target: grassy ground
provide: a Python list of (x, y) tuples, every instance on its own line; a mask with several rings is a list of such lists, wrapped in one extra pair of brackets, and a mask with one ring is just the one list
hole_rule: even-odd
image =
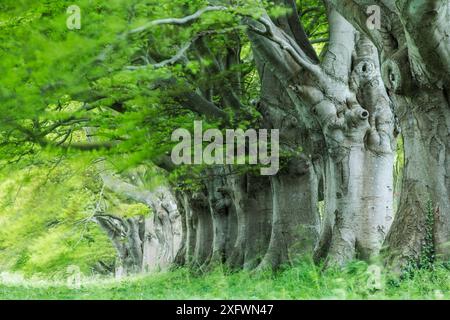
[(343, 270), (328, 270), (324, 272), (319, 268), (309, 263), (302, 263), (297, 266), (274, 274), (251, 274), (244, 272), (235, 273), (231, 274), (218, 269), (202, 275), (195, 274), (185, 269), (116, 281), (86, 284), (77, 289), (73, 289), (61, 284), (57, 285), (49, 283), (39, 285), (30, 283), (14, 284), (0, 284), (0, 299), (185, 299), (450, 299), (450, 271), (442, 267), (437, 267), (432, 270), (426, 270), (418, 271), (406, 279), (400, 280), (393, 280), (382, 273), (379, 280), (364, 263), (355, 263)]

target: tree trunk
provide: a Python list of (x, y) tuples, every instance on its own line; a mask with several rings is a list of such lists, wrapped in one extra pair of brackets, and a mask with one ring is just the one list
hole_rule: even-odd
[[(316, 258), (327, 257), (330, 262), (342, 264), (357, 256), (367, 259), (378, 253), (392, 220), (393, 185), (393, 153), (395, 149), (394, 122), (389, 99), (382, 83), (378, 52), (366, 37), (359, 37), (354, 28), (334, 10), (330, 8), (328, 13), (331, 32), (328, 50), (321, 65), (306, 53), (300, 42), (296, 44), (267, 18), (263, 18), (263, 32), (260, 25), (250, 23), (250, 37), (262, 82), (262, 115), (270, 128), (280, 128), (280, 148), (293, 159), (303, 159), (304, 163), (297, 160), (295, 165), (288, 165), (286, 178), (280, 174), (272, 179), (273, 205), (273, 218), (271, 243), (264, 265), (278, 264), (289, 259), (290, 248), (298, 239), (299, 226), (305, 225), (310, 231), (317, 212), (318, 184), (315, 175), (321, 162), (325, 165), (324, 174), (327, 213), (324, 221), (322, 237), (316, 251)], [(287, 197), (290, 190), (296, 190), (294, 199)], [(316, 169), (309, 171), (302, 169), (304, 165)], [(296, 150), (300, 145), (303, 149), (300, 155)], [(291, 51), (284, 49), (289, 43)], [(301, 208), (296, 213), (293, 208)], [(306, 171), (306, 175), (299, 174)]]
[(237, 234), (235, 242), (226, 263), (232, 268), (237, 269), (243, 268), (248, 270), (253, 269), (259, 265), (263, 258), (269, 245), (272, 219), (272, 196), (269, 178), (262, 176), (256, 176), (249, 174), (239, 176), (234, 176), (229, 179), (229, 186), (232, 191), (231, 196), (235, 209), (237, 217)]
[[(347, 155), (340, 162), (328, 161), (327, 168), (326, 204), (327, 214), (332, 217), (328, 222), (332, 225), (331, 239), (326, 240), (330, 245), (328, 258), (331, 262), (341, 265), (355, 258), (367, 260), (378, 254), (392, 221), (393, 187), (392, 175), (393, 159), (393, 154), (378, 155), (366, 150), (364, 146), (357, 146), (353, 145)], [(326, 236), (330, 236), (329, 229)]]
[(109, 215), (97, 215), (95, 219), (100, 226), (104, 229), (108, 236), (111, 240), (117, 252), (117, 257), (115, 269), (115, 273), (118, 278), (130, 274), (138, 273), (142, 272), (143, 258), (143, 244), (144, 222), (142, 217), (138, 217), (125, 219), (120, 218)]
[[(318, 240), (320, 231), (320, 219), (318, 209), (318, 181), (313, 162), (317, 152), (322, 146), (321, 136), (316, 131), (315, 120), (305, 114), (303, 104), (297, 105), (297, 101), (293, 101), (288, 93), (287, 82), (290, 76), (290, 72), (294, 72), (297, 67), (293, 67), (290, 71), (290, 60), (278, 61), (278, 67), (272, 64), (272, 58), (281, 56), (277, 48), (270, 47), (267, 40), (250, 33), (255, 58), (260, 76), (262, 89), (259, 110), (263, 117), (263, 126), (279, 130), (280, 140), (280, 152), (287, 155), (280, 158), (280, 162), (286, 162), (277, 174), (270, 177), (271, 203), (271, 229), (269, 246), (259, 266), (259, 269), (276, 268), (282, 265), (291, 263), (297, 258), (303, 255), (310, 255)], [(285, 71), (278, 75), (277, 67)]]
[(266, 254), (260, 266), (263, 269), (267, 267), (275, 268), (286, 263), (291, 263), (302, 256), (307, 256), (311, 254), (319, 238), (320, 231), (319, 227), (320, 223), (318, 211), (318, 181), (312, 164), (308, 163), (301, 165), (297, 163), (290, 171), (279, 174), (271, 178), (271, 182), (273, 197), (273, 207), (272, 230), (269, 246)]
[(170, 267), (175, 260), (178, 252), (182, 246), (182, 234), (181, 217), (174, 199), (169, 190), (165, 189), (166, 193), (160, 193), (159, 196), (160, 203), (159, 208), (154, 214), (154, 216), (145, 219), (145, 231), (143, 249), (143, 268), (145, 271), (164, 270)]
[(324, 155), (324, 170), (326, 215), (323, 222), (321, 239), (315, 253), (315, 260), (327, 258), (328, 264), (342, 265), (355, 258), (369, 259), (378, 254), (392, 222), (393, 192), (393, 165), (395, 145), (394, 122), (389, 99), (382, 83), (377, 51), (367, 38), (359, 36), (349, 24), (332, 9), (329, 15), (332, 29), (329, 49), (322, 64), (324, 69), (331, 77), (326, 76), (324, 80), (325, 90), (311, 86), (299, 86), (296, 93), (313, 107), (313, 112), (321, 124), (327, 145)]
[[(168, 187), (163, 186), (151, 191), (145, 189), (141, 186), (134, 185), (116, 176), (103, 172), (101, 176), (105, 187), (120, 196), (148, 206), (151, 210), (152, 215), (148, 217), (139, 216), (126, 219), (101, 212), (95, 215), (95, 219), (107, 233), (117, 250), (120, 269), (119, 273), (123, 275), (142, 272), (167, 269), (173, 263), (182, 244), (182, 227), (181, 218), (175, 198)], [(132, 180), (139, 184), (139, 176), (135, 173)]]
[(360, 0), (329, 0), (353, 25), (369, 36), (380, 51), (384, 83), (395, 103), (395, 113), (399, 120), (404, 139), (405, 167), (403, 175), (401, 198), (392, 228), (386, 240), (386, 253), (388, 265), (398, 271), (411, 264), (415, 266), (434, 259), (434, 251), (443, 259), (449, 259), (450, 213), (449, 205), (450, 193), (449, 176), (450, 106), (449, 93), (450, 48), (448, 37), (450, 31), (448, 1), (444, 0), (413, 1), (409, 0), (388, 1), (378, 0), (371, 1), (380, 7), (382, 16), (380, 28), (367, 28), (366, 1)]
[(412, 263), (422, 265), (427, 261), (434, 260), (434, 254), (447, 261), (450, 257), (449, 243), (450, 233), (450, 114), (449, 100), (442, 90), (427, 90), (423, 88), (410, 98), (406, 98), (398, 96), (396, 100), (402, 131), (404, 142), (405, 162), (400, 203), (396, 218), (386, 242), (388, 248), (387, 263), (398, 271)]
[[(187, 265), (187, 252), (189, 247), (192, 243), (192, 239), (189, 239), (188, 236), (187, 213), (189, 212), (189, 208), (187, 208), (187, 202), (185, 193), (181, 192), (179, 189), (174, 192), (178, 210), (180, 214), (181, 220), (181, 241), (179, 249), (176, 253), (174, 261), (174, 265), (179, 267)], [(192, 248), (190, 251), (192, 252)]]
[(214, 235), (212, 218), (207, 197), (204, 191), (195, 193), (189, 203), (191, 209), (188, 221), (192, 227), (193, 234), (187, 236), (195, 238), (195, 243), (192, 254), (192, 258), (188, 259), (193, 267), (200, 268), (209, 264), (212, 255)]
[(232, 204), (230, 196), (230, 192), (227, 185), (227, 167), (222, 166), (206, 169), (208, 179), (205, 182), (207, 189), (208, 201), (212, 219), (213, 229), (213, 238), (212, 263), (224, 264), (230, 253), (231, 248), (236, 240), (237, 228), (237, 218), (235, 208)]

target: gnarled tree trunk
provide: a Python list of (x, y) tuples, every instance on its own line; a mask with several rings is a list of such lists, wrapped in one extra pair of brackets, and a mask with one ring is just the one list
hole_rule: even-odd
[[(343, 82), (332, 85), (334, 90), (351, 91), (343, 106), (337, 106), (338, 117), (324, 126), (329, 149), (325, 172), (325, 199), (327, 216), (322, 245), (329, 245), (328, 260), (341, 265), (354, 258), (367, 260), (378, 254), (393, 220), (393, 166), (395, 146), (394, 129), (394, 121), (390, 106), (390, 102), (381, 80), (380, 68), (376, 49), (364, 36), (355, 43), (349, 89), (342, 88)], [(333, 41), (345, 41), (342, 35), (346, 33), (341, 32), (339, 37), (331, 38), (330, 49), (338, 45)], [(345, 25), (341, 17), (335, 17), (330, 21)], [(318, 248), (317, 257), (325, 254), (326, 248)], [(347, 27), (335, 27), (331, 33), (340, 32), (344, 28), (351, 29)], [(316, 106), (316, 110), (327, 105), (323, 100)], [(330, 63), (327, 56), (324, 63)], [(339, 81), (345, 80), (345, 73), (342, 77)], [(345, 43), (352, 43), (349, 38)], [(337, 70), (333, 68), (335, 75)]]
[(226, 263), (233, 269), (253, 269), (259, 265), (267, 251), (270, 239), (272, 220), (272, 196), (269, 178), (262, 176), (256, 176), (249, 174), (244, 175), (234, 176), (229, 179), (229, 187), (231, 191), (231, 197), (236, 211), (237, 219), (237, 235), (229, 256)]
[(121, 277), (130, 274), (138, 273), (142, 272), (143, 260), (143, 240), (145, 225), (142, 217), (124, 219), (110, 215), (100, 214), (95, 217), (96, 222), (103, 228), (111, 240), (117, 252), (117, 256), (115, 270), (116, 277)]
[(450, 256), (449, 244), (450, 238), (450, 159), (450, 108), (446, 96), (440, 90), (426, 90), (422, 89), (410, 99), (397, 97), (398, 112), (403, 115), (399, 118), (404, 141), (405, 163), (403, 175), (401, 199), (395, 222), (387, 240), (389, 250), (388, 263), (398, 269), (403, 267), (410, 263), (417, 263), (422, 264), (424, 259), (434, 259), (434, 253), (441, 259), (448, 260)]
[[(423, 259), (434, 259), (430, 256), (435, 252), (443, 259), (449, 259), (450, 215), (449, 201), (450, 181), (449, 147), (450, 128), (449, 124), (450, 104), (449, 98), (450, 43), (448, 39), (450, 32), (450, 8), (447, 0), (401, 0), (397, 1), (377, 0), (370, 1), (358, 0), (331, 0), (332, 4), (354, 25), (369, 36), (380, 52), (384, 82), (396, 106), (395, 113), (398, 118), (404, 139), (405, 165), (403, 176), (401, 198), (394, 222), (386, 241), (386, 252), (388, 264), (395, 269), (399, 270), (411, 263), (420, 265)], [(380, 29), (368, 29), (366, 12), (367, 5), (378, 5), (381, 10)]]
[[(163, 186), (151, 191), (127, 182), (111, 174), (102, 173), (101, 177), (106, 188), (121, 196), (146, 205), (151, 209), (151, 216), (147, 217), (139, 216), (127, 218), (118, 217), (107, 213), (107, 209), (103, 212), (98, 213), (93, 217), (106, 232), (118, 252), (118, 258), (116, 272), (117, 276), (121, 276), (134, 273), (167, 269), (173, 264), (182, 245), (182, 229), (181, 218), (175, 198), (169, 188)], [(139, 177), (134, 176), (135, 180)]]
[[(281, 91), (287, 94), (291, 102), (284, 111), (272, 107), (277, 105), (272, 97), (267, 104), (270, 110), (277, 110), (268, 113), (267, 120), (283, 130), (280, 136), (294, 136), (289, 128), (308, 134), (285, 140), (292, 146), (303, 146), (307, 158), (306, 167), (315, 167), (315, 173), (324, 172), (326, 215), (323, 223), (322, 236), (316, 251), (316, 259), (327, 258), (329, 262), (343, 264), (355, 257), (368, 259), (378, 253), (392, 221), (393, 189), (393, 154), (395, 149), (394, 122), (389, 99), (382, 83), (379, 60), (376, 49), (365, 37), (359, 37), (355, 29), (331, 8), (328, 12), (331, 32), (330, 42), (322, 64), (307, 54), (308, 50), (300, 43), (295, 44), (288, 32), (284, 32), (264, 16), (257, 22), (248, 22), (251, 29), (250, 38), (254, 45), (255, 56), (260, 65), (267, 65), (267, 69), (259, 68), (263, 78), (272, 74), (281, 85), (274, 88), (273, 81), (271, 86), (263, 87), (263, 94), (279, 97)], [(318, 178), (304, 179), (298, 187), (291, 186), (283, 190), (284, 182), (273, 176), (274, 199), (280, 198), (287, 189), (294, 190), (297, 197), (306, 191), (317, 200)], [(278, 239), (283, 239), (283, 231), (291, 234), (288, 224), (282, 224)], [(305, 198), (298, 205), (314, 210), (313, 206), (309, 207)], [(301, 162), (297, 162), (296, 171), (301, 172)], [(286, 214), (292, 214), (294, 208), (286, 208)], [(286, 198), (273, 204), (289, 203)], [(316, 138), (318, 130), (323, 138)], [(284, 221), (297, 221), (291, 217)], [(274, 218), (277, 212), (274, 204)], [(308, 144), (308, 139), (315, 142)]]

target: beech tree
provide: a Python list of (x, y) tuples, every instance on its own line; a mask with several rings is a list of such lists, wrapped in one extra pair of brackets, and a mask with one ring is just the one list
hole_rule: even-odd
[[(17, 39), (1, 46), (5, 57), (0, 64), (6, 75), (1, 81), (0, 147), (7, 161), (18, 161), (47, 150), (75, 157), (81, 152), (92, 152), (115, 161), (120, 171), (151, 163), (166, 172), (167, 182), (158, 190), (146, 190), (142, 183), (137, 187), (117, 175), (102, 174), (102, 180), (110, 190), (146, 204), (161, 218), (157, 227), (143, 220), (119, 219), (106, 213), (97, 217), (98, 223), (104, 228), (129, 272), (142, 272), (149, 265), (166, 267), (173, 263), (204, 269), (218, 263), (235, 268), (256, 269), (277, 268), (300, 257), (313, 255), (316, 261), (342, 265), (353, 259), (369, 260), (378, 256), (386, 240), (387, 263), (401, 269), (411, 263), (420, 264), (436, 252), (445, 260), (449, 233), (448, 155), (449, 131), (448, 64), (449, 6), (445, 0), (399, 1), (340, 0), (210, 1), (117, 1), (110, 3), (79, 0), (80, 23), (68, 30), (64, 5), (55, 1), (33, 5), (17, 19), (11, 16), (3, 25), (0, 39)], [(280, 130), (280, 168), (276, 175), (263, 177), (255, 167), (227, 163), (196, 166), (176, 166), (170, 158), (172, 132), (180, 127), (192, 131), (194, 120), (203, 120), (205, 127), (222, 130), (255, 128)], [(398, 212), (394, 212), (394, 161), (398, 134), (403, 137), (405, 161)], [(160, 234), (159, 240), (145, 249), (146, 234)], [(1, 6), (12, 16), (19, 10), (7, 1)], [(129, 233), (125, 242), (119, 235)]]
[(122, 217), (109, 210), (115, 203), (106, 200), (104, 205), (97, 208), (93, 218), (106, 233), (117, 251), (116, 276), (124, 276), (129, 274), (162, 270), (166, 269), (172, 265), (181, 246), (181, 218), (172, 193), (166, 186), (150, 189), (146, 189), (143, 185), (143, 177), (137, 172), (130, 173), (131, 181), (126, 181), (123, 176), (114, 175), (103, 171), (100, 175), (104, 187), (120, 197), (125, 197), (136, 203), (142, 204), (148, 207), (151, 212), (149, 216), (138, 215)]
[[(394, 128), (394, 122), (389, 99), (383, 86), (376, 49), (335, 11), (328, 7), (330, 26), (330, 42), (321, 62), (316, 55), (299, 20), (295, 3), (278, 3), (291, 6), (289, 12), (277, 17), (276, 23), (264, 12), (256, 19), (244, 15), (242, 21), (248, 28), (248, 34), (261, 80), (261, 95), (258, 108), (262, 115), (262, 126), (281, 129), (283, 151), (289, 154), (286, 165), (280, 173), (262, 185), (271, 189), (262, 191), (270, 196), (271, 201), (260, 203), (271, 210), (270, 224), (271, 234), (267, 244), (253, 255), (260, 256), (261, 262), (247, 261), (241, 257), (245, 252), (240, 244), (242, 238), (246, 243), (261, 242), (257, 234), (249, 233), (245, 217), (262, 211), (239, 206), (240, 202), (248, 201), (246, 194), (234, 186), (227, 188), (227, 179), (222, 176), (218, 184), (207, 182), (202, 195), (197, 196), (195, 208), (187, 211), (197, 213), (199, 229), (195, 238), (194, 260), (201, 257), (197, 264), (202, 265), (214, 260), (218, 251), (222, 253), (222, 262), (226, 262), (230, 255), (239, 266), (276, 267), (293, 259), (296, 255), (311, 252), (318, 242), (320, 226), (317, 206), (319, 189), (318, 180), (323, 178), (326, 203), (326, 216), (322, 225), (322, 238), (317, 248), (317, 258), (328, 257), (332, 262), (342, 264), (357, 256), (368, 259), (378, 253), (392, 221)], [(241, 227), (246, 235), (236, 238), (235, 230)], [(226, 7), (208, 7), (202, 11), (226, 10)], [(223, 238), (236, 245), (230, 252)], [(233, 217), (237, 207), (240, 212), (238, 217), (245, 216), (240, 220)], [(300, 155), (295, 153), (299, 146), (305, 148)], [(221, 222), (223, 214), (228, 216), (226, 223)], [(195, 228), (187, 222), (187, 228)]]
[[(338, 11), (359, 30), (368, 36), (379, 50), (384, 82), (393, 101), (404, 141), (405, 165), (403, 176), (401, 198), (395, 221), (386, 241), (388, 249), (388, 262), (397, 268), (404, 266), (411, 262), (416, 263), (427, 259), (426, 255), (435, 252), (442, 260), (449, 260), (449, 223), (450, 201), (448, 172), (449, 168), (449, 99), (448, 95), (449, 59), (449, 19), (450, 9), (448, 1), (387, 1), (331, 1)], [(380, 29), (369, 28), (366, 22), (369, 5), (377, 5), (380, 10)]]
[[(293, 104), (293, 109), (301, 110), (301, 120), (316, 124), (322, 139), (321, 147), (310, 152), (320, 159), (321, 171), (324, 182), (324, 188), (326, 211), (322, 226), (322, 237), (316, 252), (316, 258), (327, 257), (333, 262), (342, 264), (357, 256), (367, 259), (378, 253), (392, 221), (392, 184), (393, 153), (395, 146), (393, 117), (389, 100), (381, 80), (377, 52), (369, 40), (362, 35), (358, 35), (352, 26), (339, 15), (333, 8), (328, 7), (328, 18), (330, 25), (330, 42), (321, 62), (308, 55), (308, 45), (296, 42), (265, 18), (263, 22), (266, 30), (262, 32), (256, 31), (266, 52), (263, 56), (266, 60), (277, 57), (282, 57), (279, 62), (274, 63), (273, 71), (284, 84), (282, 91), (287, 92)], [(296, 56), (288, 67), (280, 70), (276, 66), (285, 64), (289, 56)], [(279, 43), (291, 44), (292, 47), (280, 46)]]

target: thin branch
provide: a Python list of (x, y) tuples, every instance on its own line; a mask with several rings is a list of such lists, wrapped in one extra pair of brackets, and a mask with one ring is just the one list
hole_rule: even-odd
[(172, 57), (168, 59), (162, 61), (158, 63), (145, 65), (135, 66), (128, 66), (124, 68), (127, 70), (140, 70), (146, 68), (150, 65), (154, 68), (160, 68), (169, 65), (171, 65), (177, 62), (183, 58), (185, 54), (192, 45), (199, 37), (199, 35), (196, 35), (195, 37), (188, 42), (184, 44), (176, 54)]
[(146, 65), (134, 66), (128, 66), (124, 69), (131, 70), (139, 70), (151, 66), (154, 68), (159, 68), (174, 64), (183, 58), (185, 54), (196, 41), (202, 37), (206, 35), (215, 34), (221, 34), (237, 30), (243, 28), (243, 26), (235, 26), (237, 27), (232, 27), (219, 30), (208, 30), (200, 32), (197, 34), (190, 40), (183, 45), (174, 56), (170, 58), (157, 63), (149, 63), (149, 61)]
[(189, 93), (182, 94), (180, 102), (183, 106), (193, 111), (204, 115), (208, 118), (213, 119), (220, 119), (224, 121), (228, 121), (228, 114), (224, 111), (216, 106), (214, 103), (209, 101), (196, 92), (187, 92)]
[(130, 31), (129, 34), (133, 34), (145, 31), (153, 26), (165, 24), (183, 25), (192, 21), (196, 20), (201, 17), (204, 13), (214, 11), (223, 11), (229, 8), (222, 6), (209, 6), (199, 10), (193, 14), (182, 18), (168, 18), (155, 20), (148, 23), (142, 26), (137, 28)]

